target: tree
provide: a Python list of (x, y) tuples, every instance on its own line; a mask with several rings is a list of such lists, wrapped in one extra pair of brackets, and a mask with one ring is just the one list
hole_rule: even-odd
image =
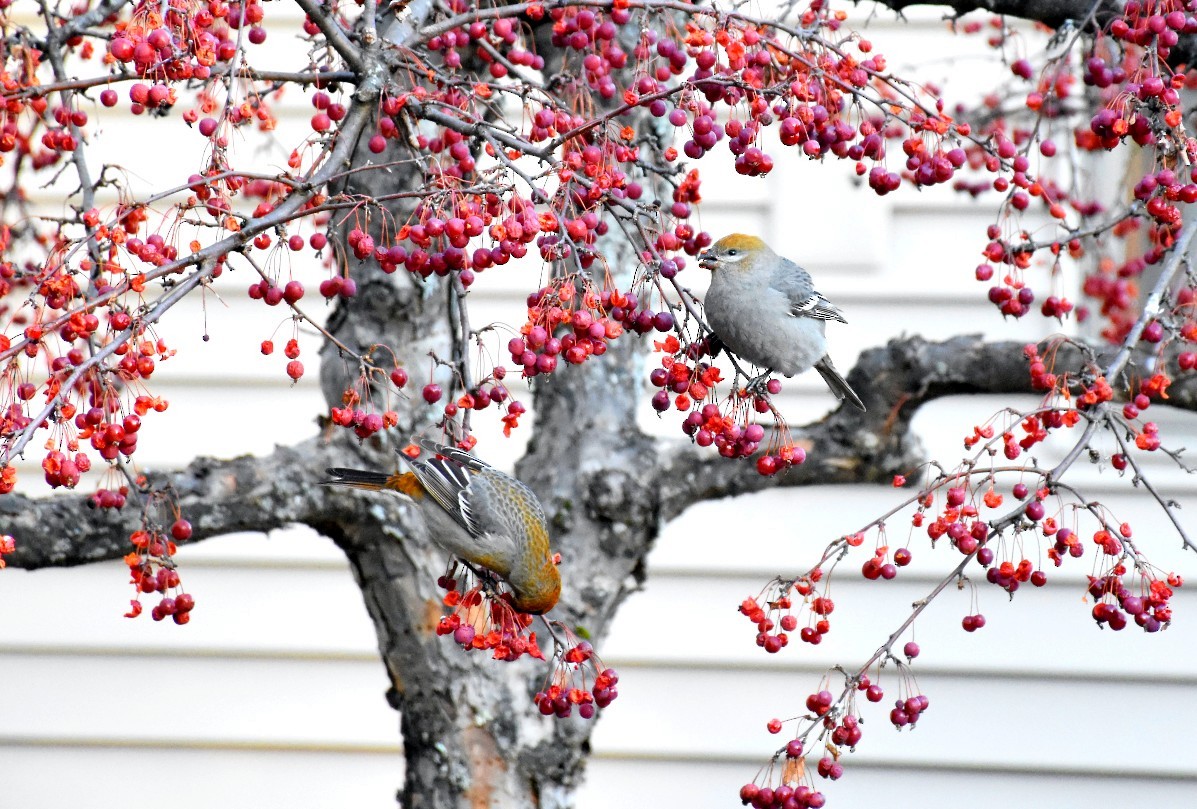
[[(344, 5), (300, 0), (308, 62), (270, 70), (261, 61), (266, 7), (256, 2), (167, 5), (103, 0), (80, 8), (10, 5), (0, 148), (10, 169), (0, 279), (5, 330), (0, 339), (0, 547), (8, 564), (31, 569), (123, 557), (153, 617), (187, 624), (194, 603), (172, 558), (174, 545), (230, 532), (304, 523), (331, 537), (347, 555), (376, 628), (402, 722), (408, 764), (405, 806), (462, 806), (483, 789), (511, 805), (566, 804), (582, 772), (590, 723), (548, 721), (541, 712), (567, 714), (603, 667), (588, 657), (635, 580), (660, 524), (698, 501), (772, 486), (911, 479), (894, 511), (832, 542), (807, 571), (774, 582), (742, 606), (766, 652), (822, 639), (835, 607), (825, 587), (839, 560), (861, 561), (865, 578), (891, 578), (913, 555), (884, 541), (885, 522), (903, 518), (961, 553), (960, 563), (866, 660), (849, 665), (842, 690), (818, 689), (765, 779), (740, 793), (753, 806), (822, 805), (821, 779), (839, 777), (839, 760), (805, 761), (816, 738), (845, 750), (861, 739), (855, 695), (883, 699), (871, 676), (881, 664), (904, 670), (919, 652), (902, 634), (937, 594), (976, 566), (1008, 593), (1048, 575), (1001, 538), (1037, 538), (1054, 564), (1096, 554), (1093, 618), (1112, 629), (1166, 627), (1179, 575), (1153, 568), (1131, 529), (1071, 486), (1068, 469), (1090, 456), (1141, 482), (1191, 545), (1171, 503), (1156, 494), (1138, 465), (1142, 453), (1165, 452), (1184, 465), (1145, 413), (1159, 402), (1194, 408), (1197, 328), (1186, 258), (1195, 227), (1181, 213), (1197, 196), (1188, 168), (1197, 146), (1184, 127), (1181, 71), (1197, 21), (1184, 4), (1011, 3), (998, 10), (1055, 28), (1042, 59), (1011, 62), (1012, 85), (994, 91), (977, 110), (951, 109), (931, 90), (892, 76), (872, 44), (820, 0), (776, 20), (667, 0), (584, 0), (472, 8), (463, 1)], [(778, 388), (747, 385), (751, 370), (721, 349), (682, 273), (712, 238), (688, 222), (701, 196), (699, 174), (686, 166), (727, 140), (738, 174), (767, 175), (771, 148), (796, 149), (811, 159), (848, 161), (877, 195), (942, 184), (995, 199), (995, 223), (979, 242), (986, 260), (972, 271), (1003, 315), (1098, 321), (1100, 339), (1061, 338), (1039, 346), (906, 338), (866, 353), (848, 376), (870, 410), (842, 410), (795, 430), (773, 404)], [(169, 405), (152, 392), (155, 366), (172, 354), (152, 330), (177, 302), (230, 272), (250, 274), (249, 296), (292, 317), (285, 374), (304, 375), (299, 323), (319, 329), (325, 429), (266, 458), (197, 459), (174, 473), (141, 475), (133, 464), (140, 421)], [(567, 584), (553, 625), (488, 624), (458, 592), (501, 606), (502, 582), (445, 562), (428, 543), (395, 541), (424, 531), (416, 512), (401, 503), (321, 488), (325, 466), (394, 466), (394, 453), (430, 416), (464, 447), (472, 447), (471, 420), (498, 417), (513, 431), (526, 409), (508, 391), (511, 373), (533, 379), (537, 425), (530, 451), (517, 470), (546, 506)], [(162, 118), (202, 147), (202, 167), (181, 185), (135, 195), (117, 170), (92, 163), (94, 97), (102, 114)], [(975, 426), (963, 465), (915, 477), (923, 461), (907, 430), (919, 404), (953, 392), (1041, 392), (1042, 406)], [(525, 326), (507, 341), (469, 316), (472, 281), (530, 253), (545, 264), (543, 286), (529, 292)], [(256, 164), (239, 139), (274, 126), (272, 103), (284, 87), (311, 97), (311, 134), (280, 170)], [(1129, 206), (1049, 170), (1066, 142), (1082, 153), (1141, 151)], [(473, 665), (475, 657), (429, 628), (428, 605), (446, 603), (445, 634), (464, 621), (484, 630), (466, 644), (518, 657), (536, 626), (555, 634), (552, 689), (544, 687), (545, 666)], [(34, 452), (34, 439), (48, 486), (71, 490), (100, 469), (93, 492), (36, 500), (14, 493), (17, 459)], [(648, 351), (653, 405), (687, 437), (663, 446), (633, 430)], [(30, 217), (24, 189), (48, 181), (66, 201), (60, 216)], [(1028, 459), (1032, 449), (1058, 433), (1073, 447), (1053, 468)], [(898, 728), (916, 723), (928, 702), (904, 692), (889, 717)], [(960, 25), (1000, 50), (1012, 34), (1001, 19)], [(1035, 292), (1069, 274), (1082, 276), (1083, 302)], [(315, 277), (332, 310), (326, 323), (313, 316), (303, 278)], [(321, 266), (292, 266), (286, 255), (321, 257)]]

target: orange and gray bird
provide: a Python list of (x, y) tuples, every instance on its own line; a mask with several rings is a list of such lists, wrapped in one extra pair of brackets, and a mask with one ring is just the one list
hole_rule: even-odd
[(828, 320), (847, 322), (838, 308), (815, 290), (811, 277), (804, 269), (788, 259), (778, 255), (759, 237), (731, 233), (699, 256), (699, 265), (712, 272), (712, 279), (704, 304), (708, 322), (724, 346), (755, 365), (791, 377), (813, 367), (822, 377), (838, 400), (846, 399), (862, 411), (866, 409), (861, 400), (835, 368), (827, 352), (825, 326)]
[(416, 441), (424, 451), (418, 459), (407, 459), (412, 471), (392, 474), (344, 468), (325, 469), (332, 479), (326, 483), (397, 493), (413, 500), (420, 506), (432, 540), (446, 550), (471, 563), (486, 568), (506, 580), (513, 591), (513, 606), (522, 613), (545, 614), (558, 602), (561, 586), (560, 576), (551, 551), (544, 511), (535, 494), (524, 483), (494, 468), (465, 451), (421, 438)]

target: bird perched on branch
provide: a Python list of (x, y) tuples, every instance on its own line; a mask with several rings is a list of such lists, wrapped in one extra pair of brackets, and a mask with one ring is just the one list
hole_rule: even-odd
[(731, 233), (699, 256), (699, 265), (712, 271), (712, 280), (704, 304), (708, 322), (724, 346), (755, 365), (791, 377), (812, 368), (817, 370), (838, 400), (846, 399), (862, 411), (866, 409), (861, 400), (835, 368), (826, 350), (825, 322), (832, 319), (847, 323), (840, 310), (815, 290), (810, 275), (801, 267), (776, 253), (759, 237)]
[(473, 564), (484, 567), (506, 580), (513, 591), (513, 606), (520, 612), (543, 615), (557, 603), (561, 586), (560, 577), (549, 546), (549, 535), (543, 509), (535, 494), (520, 481), (493, 468), (467, 452), (426, 439), (415, 440), (424, 451), (418, 459), (407, 459), (412, 471), (392, 474), (344, 468), (325, 469), (332, 478), (327, 483), (380, 491), (391, 491), (407, 497), (419, 504), (432, 540), (444, 549)]

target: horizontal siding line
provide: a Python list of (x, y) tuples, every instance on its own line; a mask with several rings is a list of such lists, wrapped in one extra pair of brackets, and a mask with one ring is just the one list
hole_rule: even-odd
[[(978, 309), (992, 310), (992, 306), (984, 296), (979, 286), (975, 293), (959, 291), (928, 291), (916, 300), (903, 300), (903, 305), (943, 304), (962, 305), (975, 304)], [(862, 289), (856, 286), (834, 290), (834, 298), (838, 305), (850, 300), (856, 306), (894, 307), (894, 296), (884, 294), (885, 288)], [(841, 271), (851, 275), (853, 281), (867, 280), (860, 277), (868, 275), (872, 281), (880, 280), (872, 277), (880, 267), (859, 262), (846, 262), (841, 264), (824, 263), (820, 265), (821, 277)], [(484, 301), (497, 304), (524, 302), (530, 289), (523, 292), (513, 288), (506, 288), (486, 292), (482, 297)], [(976, 325), (961, 330), (961, 334), (978, 333), (982, 327)], [(900, 286), (896, 278), (888, 291), (898, 290)], [(830, 290), (834, 288), (834, 284), (823, 283), (819, 284)], [(1001, 322), (994, 319), (993, 323), (998, 326)]]
[[(992, 214), (996, 206), (988, 204), (986, 200), (969, 197), (959, 198), (954, 202), (948, 199), (916, 198), (908, 198), (894, 197), (890, 203), (890, 216), (900, 215), (907, 216), (922, 216), (943, 215), (960, 217), (962, 213), (966, 216), (970, 214)], [(978, 233), (978, 242), (986, 241), (985, 232), (982, 228)], [(981, 263), (981, 250), (977, 249), (978, 263)], [(998, 195), (994, 193), (993, 202), (998, 202)], [(1047, 224), (1046, 217), (1043, 224)]]
[[(1130, 671), (1123, 674), (1106, 670), (1008, 668), (1003, 667), (933, 664), (915, 665), (912, 670), (916, 676), (925, 677), (969, 679), (977, 678), (1025, 680), (1029, 682), (1072, 682), (1079, 679), (1088, 684), (1125, 685), (1129, 683), (1151, 685), (1197, 686), (1197, 674), (1161, 674)], [(770, 655), (775, 662), (740, 660), (708, 660), (693, 658), (641, 659), (604, 656), (606, 662), (629, 670), (646, 669), (667, 669), (679, 675), (691, 671), (811, 674), (825, 674), (833, 670), (834, 663), (830, 661), (824, 664), (789, 662)], [(768, 653), (761, 652), (762, 658)]]
[(359, 755), (402, 755), (404, 749), (397, 742), (394, 746), (361, 742), (323, 742), (249, 741), (232, 739), (200, 740), (188, 737), (145, 739), (118, 737), (23, 736), (11, 734), (0, 734), (0, 749), (28, 747), (86, 749), (156, 749), (246, 752), (323, 753), (343, 753)]
[[(195, 569), (214, 570), (223, 569), (287, 571), (312, 571), (349, 572), (348, 562), (345, 558), (331, 559), (277, 558), (261, 556), (246, 557), (230, 556), (215, 556), (192, 560), (185, 557), (179, 561), (179, 566), (184, 569)], [(295, 524), (289, 524), (274, 530), (279, 531), (287, 531)], [(236, 533), (269, 534), (274, 532), (253, 531), (238, 532)]]
[(283, 372), (276, 377), (241, 373), (215, 375), (201, 372), (195, 373), (184, 371), (158, 375), (149, 382), (158, 390), (165, 388), (176, 388), (185, 389), (202, 388), (210, 390), (215, 387), (239, 390), (257, 389), (270, 394), (290, 391), (294, 389), (301, 391), (320, 391), (320, 386), (318, 380), (307, 381), (319, 364), (314, 362), (304, 367), (307, 371), (301, 381), (294, 383)]
[(157, 658), (161, 660), (188, 659), (211, 659), (237, 661), (348, 662), (381, 663), (379, 653), (338, 649), (327, 650), (283, 648), (275, 649), (210, 646), (190, 646), (132, 645), (48, 643), (44, 645), (35, 643), (0, 643), (0, 657), (9, 656), (97, 658), (121, 660), (133, 658)]
[[(182, 567), (193, 569), (248, 569), (320, 571), (342, 572), (347, 570), (346, 562), (340, 559), (319, 559), (224, 556), (213, 555), (199, 559), (184, 559), (179, 562)], [(754, 588), (778, 575), (776, 567), (742, 568), (730, 569), (714, 565), (704, 568), (668, 564), (650, 565), (648, 571), (649, 579), (713, 580), (725, 583), (743, 578)], [(1087, 581), (1082, 573), (1076, 571), (1061, 573), (1048, 571), (1051, 577), (1048, 587), (1086, 587)], [(894, 588), (904, 584), (934, 586), (947, 574), (946, 569), (942, 576), (924, 573), (898, 576)], [(854, 569), (848, 572), (851, 581), (845, 581), (843, 574), (836, 580), (842, 585), (846, 584), (885, 588), (887, 583), (868, 582)], [(985, 584), (979, 569), (970, 569), (968, 574), (980, 584)], [(246, 531), (241, 533), (261, 534), (273, 532)], [(281, 526), (277, 531), (287, 531), (290, 526)], [(1036, 592), (1039, 588), (1030, 588), (1027, 592)], [(983, 585), (980, 592), (988, 592)], [(1182, 599), (1187, 591), (1181, 591)], [(729, 606), (734, 609), (738, 604)]]
[[(195, 646), (191, 647), (133, 646), (0, 643), (0, 658), (6, 655), (88, 658), (133, 659), (143, 658), (232, 660), (239, 661), (266, 661), (378, 663), (378, 653), (351, 650), (251, 649)], [(980, 678), (1027, 681), (1033, 683), (1082, 681), (1095, 685), (1119, 685), (1133, 684), (1197, 687), (1197, 674), (1160, 674), (1131, 671), (1121, 673), (1100, 669), (1011, 668), (927, 663), (919, 665), (915, 673), (920, 676), (939, 678)], [(665, 672), (758, 673), (820, 676), (831, 670), (834, 663), (800, 662), (772, 656), (765, 659), (763, 651), (760, 659), (711, 659), (610, 655), (603, 656), (608, 664), (626, 670), (657, 670)]]
[[(222, 740), (197, 740), (193, 738), (141, 739), (122, 737), (71, 737), (0, 735), (0, 749), (37, 747), (50, 749), (143, 750), (163, 749), (217, 752), (330, 753), (394, 757), (403, 754), (403, 746), (372, 743), (337, 742), (315, 743), (309, 742)], [(947, 762), (901, 756), (849, 758), (850, 767), (855, 770), (915, 770), (928, 773), (993, 774), (1113, 780), (1197, 782), (1197, 772), (1168, 767), (1122, 769), (1105, 765), (1090, 767), (1052, 765), (982, 764), (971, 762)], [(642, 749), (595, 750), (593, 760), (691, 764), (739, 764), (756, 767), (769, 758), (766, 751), (759, 755), (730, 753), (721, 755), (663, 751), (658, 747)]]
[[(767, 582), (778, 576), (777, 567), (741, 568), (730, 569), (714, 565), (704, 568), (670, 564), (654, 565), (650, 563), (647, 569), (648, 580), (663, 577), (688, 580), (712, 580), (727, 584), (739, 579), (750, 580), (754, 590), (759, 590)], [(1049, 583), (1045, 588), (1069, 586), (1087, 587), (1086, 574), (1078, 568), (1072, 571), (1057, 572), (1053, 567), (1045, 571), (1049, 577)], [(941, 576), (921, 572), (909, 574), (901, 573), (893, 580), (895, 588), (906, 584), (933, 587), (950, 573), (946, 568)], [(838, 586), (866, 585), (884, 590), (889, 584), (883, 580), (871, 581), (865, 580), (858, 567), (852, 567), (835, 579)], [(978, 586), (978, 593), (995, 592), (999, 589), (987, 582), (981, 568), (970, 566), (965, 572)], [(1028, 594), (1040, 590), (1031, 585), (1024, 585)], [(1187, 592), (1182, 588), (1178, 596), (1182, 598)], [(860, 555), (861, 564), (869, 555)], [(925, 553), (927, 548), (915, 548)], [(1006, 591), (1002, 591), (1004, 604)], [(755, 593), (745, 593), (746, 598)], [(787, 575), (798, 575), (795, 571)]]
[[(926, 772), (971, 774), (1020, 775), (1051, 777), (1074, 777), (1126, 781), (1166, 780), (1181, 782), (1197, 782), (1197, 772), (1164, 767), (1123, 769), (1106, 766), (1092, 768), (1054, 765), (1012, 765), (933, 761), (923, 759), (893, 756), (856, 758), (847, 756), (848, 769), (886, 770), (891, 769)], [(731, 753), (717, 756), (682, 752), (663, 752), (659, 749), (647, 748), (643, 750), (595, 751), (592, 758), (615, 761), (650, 761), (656, 763), (699, 764), (742, 764), (758, 766), (769, 759), (767, 752), (759, 756)], [(751, 779), (751, 773), (746, 773), (746, 781)]]
[[(182, 568), (204, 570), (250, 569), (254, 570), (347, 572), (347, 562), (339, 557), (326, 559), (257, 555), (247, 556), (215, 554), (193, 559), (184, 557), (180, 562)], [(717, 581), (723, 583), (742, 579), (755, 589), (779, 575), (776, 567), (740, 568), (731, 569), (715, 565), (708, 567), (694, 567), (672, 564), (653, 565), (649, 563), (648, 579), (680, 579), (688, 581)], [(1084, 574), (1078, 569), (1064, 572), (1048, 570), (1050, 578), (1048, 587), (1084, 588), (1088, 584)], [(923, 573), (900, 574), (893, 586), (911, 585), (934, 586), (948, 574), (946, 569), (942, 575)], [(867, 582), (854, 567), (847, 571), (848, 581), (842, 576), (836, 580), (841, 585), (866, 585), (878, 588), (891, 586), (884, 582)], [(271, 531), (244, 531), (210, 537), (213, 540), (238, 533), (264, 535), (289, 530), (293, 525), (285, 525)], [(970, 568), (968, 574), (980, 585), (986, 585), (979, 568)], [(183, 548), (202, 546), (204, 539)], [(981, 586), (979, 593), (989, 592), (985, 586)], [(1026, 591), (1031, 594), (1039, 589), (1031, 587)], [(1179, 597), (1183, 598), (1187, 591), (1182, 590)], [(735, 609), (739, 604), (732, 604), (728, 608)]]

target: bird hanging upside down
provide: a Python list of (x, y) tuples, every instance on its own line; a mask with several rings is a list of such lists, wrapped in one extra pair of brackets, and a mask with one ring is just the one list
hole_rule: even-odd
[(432, 540), (442, 548), (471, 563), (486, 568), (507, 581), (512, 590), (515, 610), (532, 614), (546, 614), (558, 601), (562, 584), (549, 544), (549, 535), (542, 506), (533, 491), (518, 480), (486, 464), (467, 452), (422, 438), (415, 440), (424, 451), (418, 459), (407, 459), (412, 471), (403, 473), (385, 473), (344, 468), (329, 468), (325, 471), (333, 478), (326, 483), (380, 491), (390, 491), (409, 498), (419, 504)]

